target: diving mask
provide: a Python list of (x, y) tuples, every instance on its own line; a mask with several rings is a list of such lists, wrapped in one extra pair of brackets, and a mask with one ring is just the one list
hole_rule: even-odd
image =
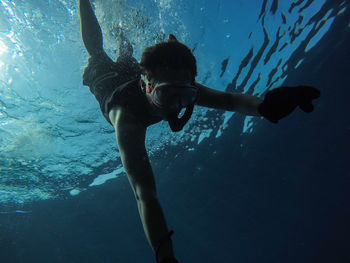
[(195, 103), (198, 93), (198, 87), (189, 82), (163, 82), (161, 83), (157, 83), (153, 88), (148, 90), (151, 94), (153, 104), (159, 108), (171, 110), (180, 110), (190, 105)]

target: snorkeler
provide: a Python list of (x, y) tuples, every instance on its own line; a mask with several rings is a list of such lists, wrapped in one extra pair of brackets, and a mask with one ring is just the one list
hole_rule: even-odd
[[(167, 121), (172, 131), (181, 131), (190, 118), (195, 105), (238, 112), (250, 116), (262, 116), (274, 123), (287, 116), (298, 106), (307, 113), (313, 111), (312, 100), (319, 97), (321, 92), (310, 86), (280, 87), (268, 92), (264, 100), (254, 96), (224, 92), (209, 88), (195, 81), (197, 73), (196, 59), (189, 48), (170, 35), (168, 41), (146, 48), (142, 55), (140, 63), (132, 57), (133, 49), (128, 40), (121, 33), (118, 50), (118, 57), (115, 62), (107, 56), (103, 48), (102, 32), (89, 0), (79, 0), (79, 6), (82, 38), (85, 46), (90, 56), (88, 64), (83, 75), (83, 84), (88, 86), (99, 103), (101, 111), (105, 118), (115, 129), (116, 139), (124, 168), (136, 199), (140, 216), (146, 236), (158, 263), (178, 263), (174, 255), (171, 237), (173, 231), (169, 231), (162, 209), (157, 196), (155, 180), (145, 146), (145, 138), (147, 127), (163, 120)], [(182, 117), (178, 117), (182, 109), (186, 109)]]

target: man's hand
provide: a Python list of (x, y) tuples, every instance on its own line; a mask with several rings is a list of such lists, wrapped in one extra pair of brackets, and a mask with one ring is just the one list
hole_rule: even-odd
[(261, 115), (270, 121), (277, 124), (279, 120), (287, 116), (294, 111), (294, 109), (298, 106), (305, 112), (311, 112), (315, 109), (311, 101), (320, 97), (320, 91), (314, 87), (308, 86), (297, 86), (295, 87), (280, 87), (270, 91), (266, 95), (264, 101), (260, 104), (258, 110)]

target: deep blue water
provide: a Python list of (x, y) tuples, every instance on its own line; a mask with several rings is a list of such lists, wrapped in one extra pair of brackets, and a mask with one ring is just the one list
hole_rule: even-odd
[[(198, 81), (217, 89), (263, 96), (267, 90), (282, 85), (308, 84), (319, 88), (322, 94), (312, 115), (298, 110), (276, 125), (262, 119), (200, 108), (196, 109), (193, 119), (181, 134), (172, 134), (166, 124), (158, 124), (148, 130), (147, 145), (157, 182), (158, 193), (170, 228), (175, 230), (173, 241), (176, 255), (180, 262), (316, 262), (350, 263), (350, 194), (350, 141), (349, 92), (350, 74), (350, 1), (327, 0), (281, 1), (274, 0), (258, 1), (170, 1), (119, 1), (95, 0), (95, 10), (104, 33), (104, 47), (112, 58), (116, 55), (115, 27), (120, 24), (135, 47), (135, 56), (138, 60), (144, 48), (165, 38), (168, 33), (172, 33), (194, 50), (198, 63)], [(93, 97), (81, 83), (81, 76), (88, 58), (81, 41), (76, 1), (58, 0), (50, 1), (42, 0), (16, 1), (0, 0), (0, 262), (154, 262), (154, 257), (144, 235), (133, 194), (122, 168), (112, 129), (104, 119)], [(221, 72), (221, 63), (229, 57), (226, 72)]]

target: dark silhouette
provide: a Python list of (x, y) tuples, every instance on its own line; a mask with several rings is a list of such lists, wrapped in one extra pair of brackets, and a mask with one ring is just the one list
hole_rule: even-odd
[[(246, 94), (224, 92), (209, 88), (195, 81), (197, 73), (196, 59), (189, 48), (177, 40), (175, 36), (170, 33), (168, 41), (159, 43), (144, 50), (140, 63), (132, 56), (133, 48), (121, 31), (119, 38), (118, 56), (115, 62), (109, 57), (103, 49), (103, 43), (102, 32), (89, 0), (79, 0), (79, 6), (82, 38), (85, 46), (90, 56), (88, 65), (84, 71), (83, 84), (88, 86), (100, 105), (101, 111), (105, 118), (114, 128), (121, 159), (135, 197), (145, 234), (158, 262), (163, 263), (176, 263), (171, 237), (174, 232), (169, 230), (157, 194), (156, 185), (154, 176), (145, 145), (145, 139), (147, 127), (163, 120), (168, 122), (172, 131), (180, 131), (189, 120), (195, 105), (237, 112), (251, 116), (262, 116), (274, 123), (287, 116), (299, 105), (305, 112), (313, 111), (312, 100), (319, 97), (319, 91), (312, 87), (303, 86), (293, 87), (280, 87), (268, 92), (265, 100)], [(246, 84), (269, 42), (265, 28), (265, 42), (253, 60), (249, 73), (242, 85)], [(179, 117), (181, 110), (185, 109), (183, 116)]]

